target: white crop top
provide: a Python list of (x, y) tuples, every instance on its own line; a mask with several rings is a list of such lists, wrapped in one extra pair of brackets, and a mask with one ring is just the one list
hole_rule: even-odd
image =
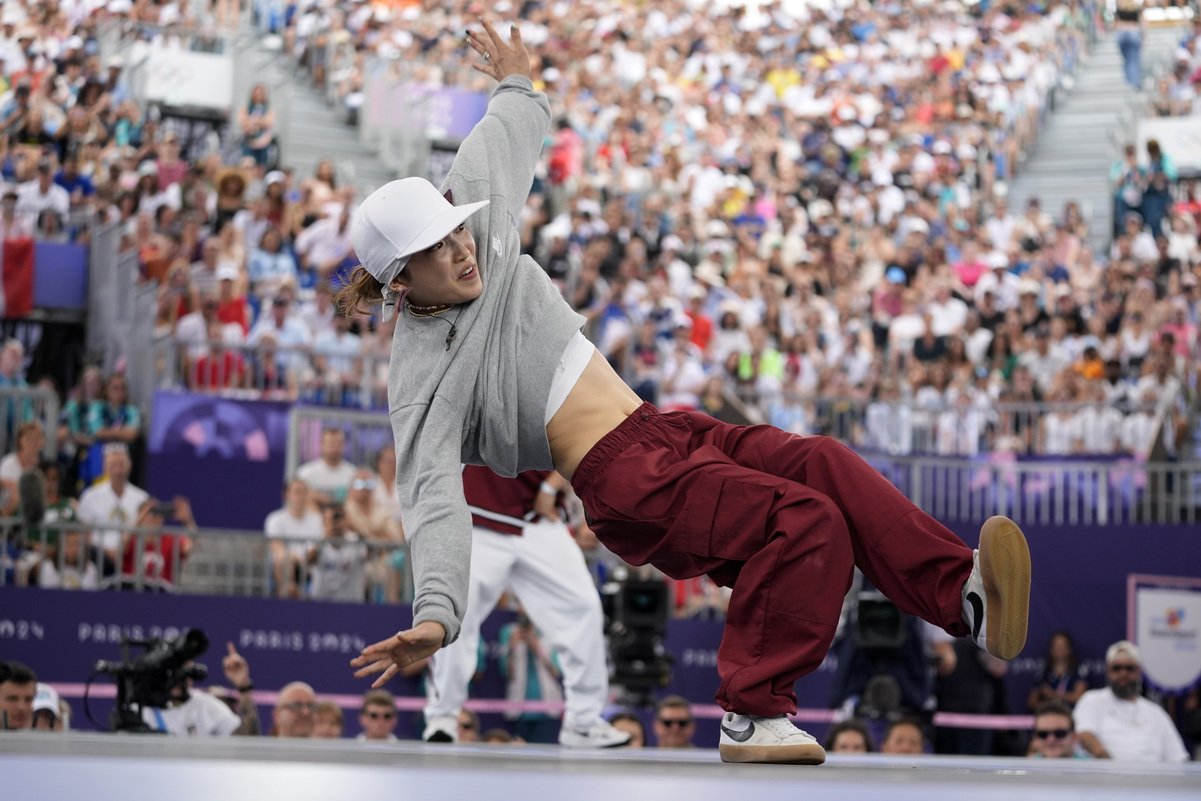
[(555, 371), (547, 402), (544, 424), (548, 424), (567, 398), (582, 374), (596, 348), (581, 332), (577, 331), (565, 347)]

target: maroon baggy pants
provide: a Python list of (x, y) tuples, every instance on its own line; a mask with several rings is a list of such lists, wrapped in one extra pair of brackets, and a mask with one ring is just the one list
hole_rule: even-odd
[(770, 426), (733, 426), (696, 412), (661, 413), (646, 403), (588, 451), (571, 480), (599, 540), (632, 565), (652, 564), (671, 578), (684, 579), (707, 573), (718, 585), (734, 587), (717, 661), (721, 684), (715, 699), (727, 711), (766, 716), (796, 712), (795, 681), (819, 666), (830, 646), (855, 566), (903, 611), (920, 617), (959, 637), (969, 633), (962, 619), (961, 589), (972, 568), (972, 551), (950, 531), (916, 507), (872, 467), (833, 438), (795, 436)]

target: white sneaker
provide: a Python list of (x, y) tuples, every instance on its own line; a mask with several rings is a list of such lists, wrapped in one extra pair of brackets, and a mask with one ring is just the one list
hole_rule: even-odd
[(428, 742), (453, 743), (458, 742), (458, 717), (453, 715), (441, 715), (428, 718), (423, 734), (422, 739)]
[(825, 763), (825, 751), (815, 738), (797, 727), (784, 715), (772, 717), (748, 716), (735, 713), (727, 713), (722, 717), (719, 750), (722, 761), (734, 763), (782, 763), (816, 765)]
[(1013, 659), (1021, 652), (1026, 642), (1031, 575), (1031, 564), (1028, 546), (1020, 528), (1006, 517), (993, 516), (981, 528), (980, 547), (974, 554), (972, 571), (962, 590), (963, 619), (970, 628), (973, 640), (990, 654), (1005, 660)]
[(630, 740), (630, 735), (615, 728), (608, 722), (599, 718), (595, 723), (586, 729), (572, 727), (565, 723), (561, 727), (559, 737), (559, 745), (570, 748), (613, 748), (627, 745)]

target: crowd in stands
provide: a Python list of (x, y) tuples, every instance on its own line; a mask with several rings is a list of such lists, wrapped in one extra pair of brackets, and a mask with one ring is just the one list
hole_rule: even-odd
[[(757, 12), (698, 13), (694, 3), (672, 2), (646, 6), (590, 2), (512, 6), (536, 61), (535, 83), (549, 94), (556, 119), (522, 224), (524, 245), (589, 322), (588, 334), (642, 396), (661, 405), (740, 417), (732, 392), (772, 423), (799, 433), (832, 433), (867, 449), (896, 453), (1132, 454), (1144, 459), (1158, 441), (1172, 455), (1179, 444), (1197, 373), (1198, 208), (1190, 193), (1179, 203), (1169, 192), (1170, 169), (1139, 168), (1138, 202), (1123, 205), (1111, 248), (1094, 253), (1082, 208), (1009, 208), (1005, 189), (1033, 146), (1056, 87), (1086, 58), (1097, 9), (1090, 3), (996, 4), (969, 13), (957, 3), (916, 6), (859, 3), (825, 12), (770, 5)], [(354, 197), (338, 195), (327, 165), (312, 180), (268, 171), (248, 156), (241, 173), (226, 172), (218, 203), (233, 228), (218, 232), (199, 207), (173, 222), (217, 237), (222, 246), (201, 246), (193, 232), (195, 265), (169, 259), (158, 328), (189, 342), (178, 381), (200, 391), (249, 387), (256, 393), (358, 406), (382, 406), (390, 326), (367, 319), (342, 320), (329, 303), (327, 279), (353, 260), (339, 234)], [(260, 17), (318, 84), (345, 85), (348, 102), (360, 102), (364, 81), (380, 74), (486, 92), (481, 75), (463, 67), (471, 3), (384, 8), (305, 5)], [(1198, 31), (1191, 28), (1180, 49), (1192, 59)], [(355, 64), (329, 63), (349, 48)], [(270, 106), (261, 92), (248, 108)]]

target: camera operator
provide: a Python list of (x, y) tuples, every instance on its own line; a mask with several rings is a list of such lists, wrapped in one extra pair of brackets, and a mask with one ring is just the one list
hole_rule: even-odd
[(174, 735), (205, 736), (258, 736), (261, 732), (259, 716), (252, 695), (254, 684), (251, 680), (248, 663), (236, 650), (233, 643), (227, 643), (227, 654), (221, 662), (225, 678), (238, 692), (237, 713), (231, 710), (224, 701), (205, 691), (192, 691), (193, 681), (189, 676), (185, 683), (186, 687), (176, 687), (176, 697), (167, 708), (143, 708), (142, 713), (144, 721), (153, 729)]
[(843, 607), (831, 651), (839, 659), (830, 691), (830, 708), (848, 707), (846, 711), (867, 717), (894, 717), (899, 714), (919, 714), (931, 712), (934, 704), (934, 675), (945, 676), (955, 669), (956, 655), (949, 637), (942, 631), (913, 616), (903, 614), (868, 583), (857, 569)]

